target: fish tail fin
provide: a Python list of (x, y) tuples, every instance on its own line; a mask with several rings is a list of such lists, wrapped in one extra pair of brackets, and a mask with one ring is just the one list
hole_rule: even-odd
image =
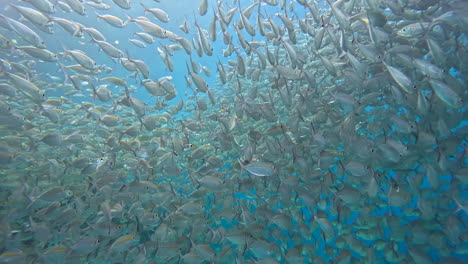
[(99, 13), (98, 14), (96, 10), (95, 12), (94, 12), (96, 16), (96, 20), (99, 21), (101, 19), (101, 15)]
[(68, 46), (64, 44), (63, 41), (59, 40), (61, 41), (59, 41), (62, 48), (64, 52), (60, 54), (63, 54), (64, 57), (68, 55), (70, 55), (70, 49), (67, 47)]
[(68, 83), (66, 82), (70, 81), (70, 76), (65, 69), (65, 65), (62, 63), (57, 59), (57, 63), (59, 64), (60, 68), (59, 70), (63, 72), (61, 73), (63, 73), (65, 78), (64, 83)]
[(190, 177), (192, 181), (200, 185), (200, 182), (198, 178), (195, 177), (197, 176), (190, 174), (192, 173), (189, 173), (189, 177)]
[(239, 157), (238, 161), (240, 166), (241, 166), (240, 175), (242, 175), (244, 168), (245, 170), (245, 166)]
[(147, 15), (149, 8), (141, 2), (140, 3), (142, 7), (143, 7), (145, 11), (144, 10), (145, 17)]
[(135, 22), (135, 20), (132, 16), (128, 15), (126, 15), (127, 19), (127, 23), (131, 22)]
[(93, 103), (94, 103), (97, 96), (97, 91), (95, 86), (93, 82), (90, 81), (89, 83), (88, 81), (89, 87), (90, 85), (93, 93), (92, 100), (93, 98)]
[(82, 36), (82, 31), (84, 26), (79, 24), (77, 24), (77, 29), (73, 32), (73, 36), (78, 36), (78, 37)]
[(125, 132), (123, 131), (116, 131), (119, 133), (118, 142), (121, 142), (122, 139), (125, 134)]
[(170, 190), (173, 195), (178, 196), (174, 189), (174, 188), (171, 182), (169, 183), (170, 187)]
[(90, 192), (95, 193), (98, 189), (98, 187), (96, 183), (92, 177), (91, 176), (87, 176), (86, 179), (88, 183), (88, 185), (86, 191), (87, 192), (92, 191)]
[[(128, 88), (128, 86), (124, 86), (126, 87), (123, 89), (125, 89), (125, 93), (127, 98), (130, 98), (130, 92)], [(132, 103), (132, 100), (130, 100), (130, 103)]]
[[(91, 39), (90, 38), (89, 43), (97, 43), (95, 44), (99, 43), (96, 41), (99, 41), (92, 36), (94, 35), (90, 35)], [(99, 51), (103, 51), (102, 50), (99, 46), (98, 49)]]
[(216, 15), (216, 10), (214, 5), (210, 6), (212, 7), (213, 14), (215, 19), (217, 20), (221, 19)]
[(7, 4), (3, 10), (6, 11), (8, 11), (12, 9), (12, 8), (16, 8), (17, 7), (12, 4), (14, 3), (9, 3), (8, 6)]
[(136, 225), (136, 230), (138, 234), (142, 229), (141, 228), (141, 223), (138, 217), (138, 216), (135, 215)]
[(192, 9), (192, 10), (194, 17), (194, 23), (196, 27), (199, 27), (199, 25), (196, 18), (196, 13), (194, 9)]
[(144, 126), (144, 125), (143, 121), (139, 115), (136, 115), (136, 118), (137, 116), (139, 123), (140, 121), (140, 131), (142, 131)]
[(0, 76), (8, 76), (8, 70), (4, 64), (9, 62), (6, 61), (1, 59), (0, 60)]
[(190, 75), (191, 71), (188, 63), (186, 60), (186, 66), (188, 74)]
[(93, 130), (93, 132), (96, 132), (100, 125), (101, 119), (102, 118), (100, 118), (96, 120), (96, 122), (95, 126)]
[(452, 213), (456, 213), (460, 211), (464, 211), (467, 212), (467, 210), (466, 206), (462, 205), (458, 199), (456, 199), (456, 198), (452, 196), (452, 198), (456, 204), (456, 208), (454, 209)]
[(29, 203), (27, 207), (28, 209), (34, 201), (34, 198), (25, 192), (23, 192), (23, 195), (28, 199)]
[(30, 151), (35, 150), (37, 149), (37, 145), (38, 145), (37, 141), (31, 136), (28, 135), (27, 137), (29, 138), (30, 142), (29, 149)]
[(26, 208), (26, 211), (30, 209), (33, 204), (35, 203), (36, 199), (31, 196), (31, 194), (29, 194), (24, 191), (22, 193), (26, 198), (28, 200), (28, 204)]

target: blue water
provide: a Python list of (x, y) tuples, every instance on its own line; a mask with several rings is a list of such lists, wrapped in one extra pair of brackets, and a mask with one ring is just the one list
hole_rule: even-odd
[[(161, 136), (145, 130), (135, 137), (124, 135), (127, 145), (110, 146), (105, 142), (132, 124), (140, 124), (131, 108), (124, 107), (114, 114), (127, 120), (115, 128), (108, 128), (90, 119), (78, 108), (86, 102), (110, 111), (112, 104), (95, 100), (83, 82), (81, 96), (70, 96), (65, 120), (83, 118), (85, 126), (67, 122), (52, 123), (41, 114), (40, 106), (1, 95), (1, 100), (14, 108), (21, 117), (32, 124), (30, 131), (2, 130), (1, 158), (15, 156), (0, 163), (1, 176), (16, 179), (2, 185), (2, 204), (0, 208), (4, 238), (0, 243), (0, 263), (46, 263), (66, 263), (76, 251), (75, 245), (82, 237), (97, 236), (99, 243), (93, 250), (76, 258), (82, 263), (150, 263), (154, 262), (183, 263), (182, 257), (199, 250), (196, 245), (207, 245), (219, 255), (226, 246), (232, 246), (227, 255), (237, 259), (237, 263), (259, 262), (267, 255), (280, 263), (288, 263), (285, 256), (293, 248), (300, 248), (302, 263), (314, 263), (313, 258), (317, 256), (330, 263), (348, 263), (335, 260), (340, 252), (336, 245), (338, 237), (349, 243), (357, 241), (374, 252), (375, 260), (369, 260), (348, 244), (344, 248), (351, 251), (353, 263), (406, 263), (413, 260), (412, 230), (417, 221), (426, 221), (425, 233), (441, 230), (445, 233), (443, 248), (436, 248), (429, 244), (423, 246), (424, 253), (435, 263), (442, 261), (446, 250), (461, 263), (468, 261), (468, 255), (455, 253), (457, 248), (466, 248), (466, 226), (468, 216), (464, 210), (456, 211), (455, 197), (465, 205), (468, 197), (466, 184), (455, 176), (459, 169), (468, 165), (466, 134), (466, 83), (461, 62), (447, 68), (462, 88), (457, 90), (463, 105), (456, 109), (447, 108), (429, 87), (421, 88), (437, 112), (425, 116), (414, 113), (414, 107), (406, 102), (395, 103), (387, 85), (396, 85), (379, 61), (367, 78), (384, 75), (388, 80), (376, 102), (357, 115), (357, 106), (332, 104), (327, 89), (348, 89), (349, 81), (340, 75), (333, 78), (321, 64), (311, 69), (325, 75), (317, 87), (323, 97), (306, 107), (315, 109), (301, 116), (299, 123), (308, 130), (306, 135), (293, 135), (298, 131), (286, 127), (296, 141), (289, 145), (284, 134), (269, 136), (262, 132), (271, 127), (288, 122), (291, 117), (304, 114), (299, 107), (298, 90), (308, 86), (302, 81), (284, 81), (292, 88), (294, 101), (289, 109), (283, 104), (268, 74), (273, 75), (272, 66), (263, 72), (259, 83), (237, 76), (222, 87), (216, 71), (218, 61), (229, 70), (229, 60), (237, 61), (236, 51), (229, 57), (223, 57), (222, 29), (217, 25), (217, 40), (213, 43), (213, 56), (198, 57), (193, 48), (191, 59), (211, 70), (211, 78), (199, 72), (217, 98), (216, 106), (209, 104), (207, 112), (196, 112), (194, 97), (208, 101), (207, 96), (187, 86), (187, 67), (191, 60), (182, 48), (171, 57), (175, 67), (173, 72), (168, 71), (157, 52), (157, 46), (175, 44), (166, 39), (158, 39), (143, 50), (128, 42), (135, 32), (143, 32), (134, 22), (123, 28), (115, 28), (96, 18), (93, 8), (87, 7), (87, 16), (59, 11), (53, 16), (66, 18), (99, 29), (109, 42), (132, 58), (144, 61), (150, 70), (150, 79), (155, 80), (164, 76), (171, 76), (177, 92), (175, 98), (166, 102), (169, 106), (161, 110), (152, 110), (157, 98), (149, 95), (141, 83), (141, 73), (135, 79), (116, 60), (111, 59), (91, 42), (87, 34), (82, 38), (74, 37), (57, 25), (53, 35), (38, 32), (45, 42), (48, 50), (58, 53), (60, 61), (68, 65), (75, 63), (60, 54), (65, 48), (82, 50), (100, 65), (112, 68), (111, 74), (100, 74), (100, 78), (112, 76), (124, 79), (137, 90), (130, 94), (146, 104), (147, 114), (162, 117), (165, 113), (171, 120), (162, 127), (175, 129)], [(208, 15), (200, 16), (197, 11), (199, 2), (191, 0), (142, 1), (132, 1), (132, 9), (120, 9), (111, 1), (103, 1), (113, 7), (109, 10), (96, 10), (100, 14), (111, 14), (123, 19), (145, 15), (139, 2), (164, 10), (170, 17), (170, 23), (160, 23), (149, 13), (149, 20), (191, 41), (198, 38), (194, 20), (206, 30), (212, 20), (215, 1), (209, 1)], [(239, 122), (233, 130), (225, 129), (221, 122), (207, 120), (206, 115), (215, 114), (225, 121), (234, 118), (240, 98), (244, 99), (253, 85), (258, 85), (261, 95), (272, 94), (276, 122), (257, 121), (247, 113), (236, 117)], [(251, 129), (281, 145), (280, 158), (271, 161), (266, 146), (260, 139), (254, 157), (274, 164), (278, 175), (260, 178), (241, 170), (237, 160), (245, 154), (252, 141), (248, 136)], [(406, 136), (389, 120), (392, 115), (405, 119), (429, 133), (437, 133), (435, 120), (446, 117), (451, 136), (436, 138), (436, 144), (423, 150), (418, 150), (417, 131)], [(54, 88), (63, 84), (64, 76), (55, 63), (36, 61), (33, 76)], [(398, 163), (389, 162), (377, 146), (387, 143), (387, 139), (397, 140), (417, 158), (401, 157)], [(356, 238), (355, 232), (365, 228), (360, 223), (374, 220), (382, 235), (379, 239), (387, 243), (387, 252), (372, 249), (377, 241)], [(115, 212), (110, 223), (118, 226), (115, 234), (97, 234), (98, 219), (103, 219), (105, 200), (112, 206), (122, 204), (123, 213)], [(84, 144), (47, 145), (40, 139), (54, 131), (68, 135), (75, 131), (86, 136)], [(116, 159), (118, 163), (90, 173), (70, 164), (80, 157), (90, 157), (90, 165), (100, 156)], [(224, 179), (220, 191), (208, 188), (201, 198), (190, 197), (191, 192), (205, 189), (189, 176), (199, 179), (208, 175)], [(311, 55), (314, 37), (302, 33), (296, 24), (297, 49), (306, 49), (311, 62), (318, 59)], [(359, 204), (349, 204), (335, 193), (346, 186), (359, 190)], [(190, 239), (195, 243), (181, 249), (170, 259), (162, 257), (165, 243), (181, 243)], [(345, 165), (354, 160), (372, 169), (373, 175), (355, 177)], [(224, 237), (234, 230), (241, 230), (249, 235), (247, 245), (232, 245)], [(124, 187), (146, 180), (160, 186), (156, 195), (150, 194), (150, 188), (138, 187), (138, 192), (129, 194)], [(71, 198), (49, 198), (40, 195), (54, 187), (75, 192)], [(283, 25), (276, 13), (285, 13), (278, 7), (262, 4), (262, 15), (270, 15), (274, 24)], [(126, 249), (114, 254), (113, 243), (124, 234), (135, 234)], [(420, 198), (429, 203), (435, 212), (433, 219), (421, 220), (419, 204)], [(237, 10), (228, 30), (238, 51), (247, 61), (251, 59), (240, 47), (232, 24), (240, 22)], [(312, 20), (309, 13), (295, 1), (287, 1), (287, 6), (293, 2), (296, 12), (287, 11), (290, 17)], [(439, 154), (450, 147), (449, 139), (456, 142), (455, 153), (446, 154), (448, 170), (439, 169)], [(332, 224), (334, 236), (328, 240), (314, 217), (324, 217)], [(206, 174), (198, 171), (207, 163), (208, 157), (218, 157), (224, 164)], [(51, 159), (56, 159), (64, 173), (59, 179), (49, 179)], [(185, 150), (189, 142), (196, 147), (209, 145), (208, 153), (192, 161), (193, 149)], [(290, 228), (286, 230), (271, 222), (269, 217), (280, 214), (287, 215)], [(402, 207), (390, 206), (389, 195), (408, 194), (407, 200)], [(318, 159), (326, 152), (331, 153), (333, 161), (328, 169), (318, 168)], [(435, 167), (439, 186), (432, 186), (426, 175), (427, 164)], [(375, 198), (367, 197), (367, 186), (372, 176), (380, 187)], [(158, 239), (161, 223), (167, 225), (177, 239)], [(62, 244), (67, 248), (56, 253), (57, 262), (43, 257), (47, 250)], [(185, 122), (198, 119), (197, 114), (201, 116), (201, 130), (184, 130)], [(12, 32), (2, 29), (0, 34), (22, 45), (28, 44)], [(41, 242), (32, 220), (52, 234)], [(48, 219), (40, 214), (51, 205), (59, 206), (59, 212)], [(133, 138), (151, 155), (143, 157), (135, 155)], [(199, 213), (182, 211), (183, 206), (193, 202), (202, 206)], [(115, 179), (120, 188), (103, 183), (108, 189), (99, 189), (97, 181)], [(318, 126), (326, 142), (320, 147), (312, 128)], [(170, 108), (182, 100), (186, 104), (181, 112), (172, 115)], [(46, 93), (49, 99), (64, 96), (65, 88)], [(300, 180), (294, 188), (282, 183), (290, 175)], [(19, 62), (25, 58), (13, 56), (3, 49), (1, 55), (8, 60)], [(385, 255), (391, 248), (400, 259), (396, 261), (385, 261)], [(265, 38), (258, 33), (253, 38), (243, 31), (247, 41), (265, 42)], [(10, 8), (0, 12), (8, 17), (19, 19), (18, 13)], [(178, 28), (187, 18), (191, 33), (185, 34)], [(174, 163), (181, 171), (172, 176), (165, 166)], [(315, 204), (307, 204), (300, 196), (305, 193), (313, 196)], [(123, 88), (108, 85), (113, 94), (124, 96)], [(330, 10), (325, 0), (319, 3), (323, 17)], [(252, 244), (259, 241), (269, 242), (268, 247), (253, 249)], [(388, 21), (389, 34), (399, 28), (396, 21)], [(319, 124), (315, 115), (326, 112), (329, 118)], [(423, 174), (416, 190), (408, 182)], [(368, 125), (381, 124), (383, 129), (374, 134)], [(355, 138), (368, 142), (369, 146), (353, 146)], [(242, 87), (243, 96), (234, 94), (239, 78)], [(467, 46), (467, 35), (461, 33), (458, 44)], [(225, 11), (236, 6), (232, 1), (223, 1)], [(67, 209), (76, 213), (69, 220), (61, 213)], [(174, 143), (187, 139), (182, 145), (183, 151), (175, 150)], [(198, 263), (217, 263), (218, 259), (203, 258)], [(457, 231), (455, 244), (449, 236), (451, 228)], [(222, 211), (232, 211), (232, 219), (219, 215)], [(330, 28), (341, 30), (337, 21), (331, 20)], [(415, 69), (406, 69), (408, 76), (419, 76)], [(222, 137), (229, 139), (230, 149), (224, 149)], [(350, 94), (356, 99), (363, 97), (358, 89)], [(256, 24), (257, 6), (249, 20)], [(154, 171), (146, 171), (142, 161), (148, 162)], [(344, 125), (346, 117), (355, 117), (348, 127)], [(281, 51), (282, 64), (288, 64), (287, 56)], [(297, 159), (303, 159), (309, 170), (304, 170)], [(252, 3), (241, 0), (240, 7), (244, 9)], [(345, 59), (341, 69), (352, 69)], [(162, 155), (171, 152), (171, 158), (162, 161)], [(389, 17), (392, 12), (388, 7), (382, 13)], [(297, 154), (302, 148), (308, 153), (304, 157)], [(48, 75), (60, 77), (60, 81), (53, 81)], [(234, 259), (230, 258), (219, 262), (234, 263)], [(37, 199), (45, 204), (31, 206)], [(428, 60), (427, 54), (414, 54)], [(267, 103), (266, 96), (256, 102)], [(398, 224), (386, 222), (398, 218)], [(327, 252), (331, 247), (335, 252), (331, 256)], [(252, 218), (244, 224), (243, 216)], [(360, 61), (371, 64), (361, 55)], [(19, 248), (23, 253), (10, 253)], [(23, 5), (27, 2), (7, 1)], [(313, 22), (316, 32), (321, 28)], [(317, 94), (309, 92), (306, 99)], [(344, 57), (332, 57), (338, 62)], [(428, 86), (426, 78), (419, 80)], [(352, 138), (348, 131), (360, 137)], [(145, 225), (146, 220), (156, 226)], [(393, 240), (395, 235), (404, 239)]]

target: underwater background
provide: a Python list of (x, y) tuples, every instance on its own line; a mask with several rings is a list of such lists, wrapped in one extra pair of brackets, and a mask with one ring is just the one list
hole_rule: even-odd
[(404, 263), (466, 263), (468, 259), (467, 205), (468, 160), (467, 77), (468, 71), (468, 3), (463, 0), (219, 0), (0, 0), (0, 234), (0, 263)]

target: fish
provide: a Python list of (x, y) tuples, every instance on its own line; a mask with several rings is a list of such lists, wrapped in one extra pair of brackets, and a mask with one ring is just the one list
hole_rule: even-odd
[(415, 88), (410, 79), (402, 72), (398, 69), (389, 65), (384, 64), (386, 65), (385, 66), (389, 72), (394, 81), (407, 93), (411, 94)]
[(32, 29), (20, 22), (5, 16), (6, 15), (0, 14), (0, 17), (5, 20), (9, 28), (13, 31), (20, 37), (29, 43), (37, 48), (46, 48), (44, 40), (34, 31)]
[(200, 2), (198, 8), (199, 14), (202, 16), (206, 15), (206, 14), (208, 10), (208, 1), (206, 0), (200, 0)]
[(138, 32), (134, 34), (137, 35), (139, 37), (148, 44), (150, 44), (154, 43), (154, 38), (150, 35), (146, 33), (141, 32)]
[(86, 54), (86, 53), (80, 50), (71, 50), (63, 49), (65, 50), (65, 54), (70, 55), (77, 61), (80, 65), (89, 70), (93, 70), (96, 69), (97, 63), (87, 55)]
[(82, 25), (76, 22), (66, 19), (58, 17), (51, 17), (52, 21), (56, 23), (61, 26), (61, 27), (72, 35), (72, 36), (81, 37), (83, 36), (82, 30)]
[(111, 127), (115, 126), (119, 123), (120, 119), (119, 117), (111, 115), (104, 115), (98, 120), (101, 122), (105, 125), (109, 127)]
[(118, 28), (122, 28), (125, 27), (128, 22), (129, 21), (124, 21), (121, 19), (115, 16), (111, 15), (101, 15), (97, 13), (96, 14), (96, 15), (98, 19), (102, 19), (108, 23), (110, 25)]
[(187, 17), (186, 17), (182, 25), (181, 24), (178, 28), (185, 33), (188, 34), (190, 29), (189, 24), (187, 20)]
[(208, 38), (205, 33), (198, 24), (196, 20), (195, 22), (195, 26), (197, 27), (198, 33), (199, 42), (200, 42), (202, 48), (206, 55), (211, 56), (212, 56), (213, 52), (213, 48), (210, 41), (209, 42)]
[(33, 57), (42, 61), (49, 62), (55, 62), (58, 60), (57, 55), (50, 51), (46, 49), (41, 49), (31, 46), (15, 46), (14, 48), (22, 51)]
[(124, 56), (124, 52), (117, 48), (111, 44), (105, 41), (102, 41), (94, 39), (93, 38), (92, 42), (96, 43), (109, 57), (118, 59)]
[(148, 46), (145, 43), (137, 39), (129, 39), (128, 41), (132, 43), (136, 46), (140, 48), (145, 48)]
[(112, 0), (113, 3), (119, 7), (123, 9), (131, 9), (131, 1), (129, 0)]
[(403, 27), (397, 31), (397, 35), (402, 37), (411, 38), (418, 37), (422, 35), (428, 30), (429, 30), (430, 23), (426, 22), (418, 22), (416, 23), (410, 24)]
[(57, 187), (46, 191), (38, 196), (33, 198), (29, 198), (31, 199), (31, 204), (37, 201), (53, 202), (63, 200), (61, 199), (70, 198), (73, 194), (74, 193), (68, 190), (64, 190), (61, 188)]
[(8, 250), (4, 251), (1, 255), (0, 253), (0, 260), (5, 263), (18, 261), (19, 262), (25, 261), (26, 257), (26, 255), (21, 249), (15, 248), (16, 249)]
[(106, 41), (106, 39), (102, 33), (98, 30), (94, 28), (93, 28), (84, 27), (79, 30), (86, 32), (87, 33), (92, 37), (90, 38), (101, 41)]
[(152, 13), (156, 18), (162, 22), (167, 23), (169, 22), (169, 17), (166, 12), (158, 8), (149, 8), (142, 3), (140, 3), (145, 10), (145, 14), (148, 12)]
[(189, 74), (195, 84), (197, 88), (200, 92), (207, 92), (208, 86), (208, 85), (204, 79), (201, 76), (194, 72), (190, 71), (189, 70)]
[(15, 86), (28, 98), (32, 100), (32, 101), (36, 103), (40, 103), (44, 101), (45, 99), (45, 92), (42, 90), (36, 85), (28, 80), (23, 78), (23, 77), (10, 73), (6, 72), (6, 74), (10, 79)]
[(254, 176), (264, 177), (267, 176), (272, 176), (276, 174), (276, 168), (273, 164), (266, 162), (257, 162), (249, 163), (245, 165), (239, 159), (239, 164), (241, 165), (242, 169), (244, 169)]
[(36, 1), (32, 0), (28, 0), (24, 1), (27, 2), (34, 6), (37, 10), (45, 13), (50, 14), (55, 13), (56, 11), (55, 5), (54, 5), (48, 0), (40, 0)]
[[(87, 5), (88, 5), (95, 9), (100, 10), (108, 10), (112, 7), (110, 5), (100, 2), (102, 3), (99, 3), (90, 1), (86, 1), (86, 2), (83, 3)], [(59, 2), (59, 5), (61, 5), (61, 2)]]
[(133, 235), (125, 235), (118, 238), (113, 242), (109, 248), (110, 252), (120, 252), (128, 250), (131, 246), (137, 242), (136, 237)]
[(86, 9), (84, 5), (81, 1), (77, 0), (65, 0), (65, 1), (72, 10), (79, 14), (83, 16), (86, 15)]
[(256, 33), (255, 29), (247, 17), (241, 9), (240, 6), (240, 1), (237, 3), (239, 4), (238, 9), (239, 7), (239, 12), (241, 20), (243, 26), (249, 34), (250, 35), (253, 37), (257, 34)]
[(21, 5), (10, 4), (9, 6), (10, 6), (17, 10), (21, 15), (27, 19), (32, 23), (40, 27), (50, 27), (53, 25), (52, 24), (49, 17), (41, 12), (33, 8), (26, 7)]
[(463, 104), (461, 97), (447, 85), (444, 83), (440, 81), (435, 79), (430, 79), (429, 82), (434, 91), (438, 98), (448, 106), (452, 108), (460, 108)]
[(155, 37), (160, 38), (167, 38), (167, 31), (161, 27), (147, 20), (143, 19), (134, 19), (130, 17), (129, 16), (128, 22), (135, 22), (142, 30)]

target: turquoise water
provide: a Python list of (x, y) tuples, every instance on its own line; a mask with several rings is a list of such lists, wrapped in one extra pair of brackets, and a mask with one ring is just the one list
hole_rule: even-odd
[[(466, 236), (467, 164), (467, 54), (468, 10), (464, 1), (332, 1), (209, 1), (206, 14), (201, 15), (203, 1), (132, 0), (130, 8), (119, 8), (126, 0), (7, 1), (0, 12), (0, 60), (0, 176), (1, 218), (0, 263), (464, 263), (468, 260)], [(121, 51), (118, 57), (111, 58), (93, 40), (85, 28), (94, 28), (106, 38), (106, 42)], [(146, 31), (155, 41), (141, 49), (128, 40), (143, 40), (133, 34)], [(118, 29), (96, 15), (112, 15), (123, 20), (126, 25)], [(140, 5), (169, 16), (166, 24)], [(216, 40), (210, 39), (210, 25), (216, 15)], [(77, 27), (71, 34), (58, 24), (67, 22)], [(39, 56), (47, 51), (57, 57), (48, 62)], [(198, 56), (195, 46), (209, 45), (213, 48), (211, 56), (207, 46)], [(191, 55), (182, 48), (183, 38), (191, 44)], [(143, 81), (153, 83), (154, 94), (143, 86)], [(241, 43), (235, 27), (245, 24), (239, 32), (246, 42)], [(164, 55), (172, 61), (173, 71), (164, 63)], [(248, 23), (252, 24), (256, 36), (248, 34)], [(123, 67), (124, 62), (130, 60), (133, 71)], [(178, 28), (187, 21), (189, 33)], [(45, 42), (42, 48), (34, 39), (35, 35)], [(225, 72), (226, 83), (222, 82), (221, 64)], [(145, 76), (141, 63), (149, 70), (149, 76)], [(229, 13), (233, 14), (232, 21), (225, 23)], [(233, 50), (230, 55), (223, 54), (230, 46)], [(233, 40), (223, 42), (223, 34)], [(173, 55), (166, 48), (171, 44)]]

